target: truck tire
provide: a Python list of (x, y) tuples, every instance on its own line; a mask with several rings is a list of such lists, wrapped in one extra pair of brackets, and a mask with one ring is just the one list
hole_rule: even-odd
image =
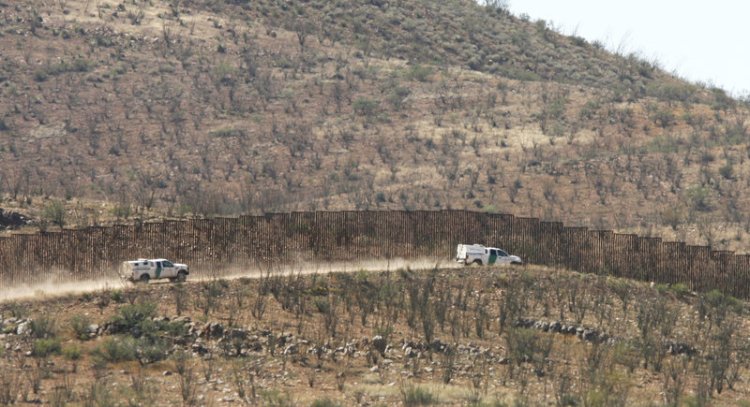
[(139, 279), (140, 282), (146, 284), (149, 282), (150, 278), (149, 274), (142, 274)]
[(471, 264), (475, 264), (479, 266), (483, 266), (481, 265), (483, 264), (481, 260), (478, 259), (476, 260)]
[(179, 271), (177, 276), (175, 280), (175, 282), (180, 283), (185, 282), (187, 277), (187, 274), (183, 271)]

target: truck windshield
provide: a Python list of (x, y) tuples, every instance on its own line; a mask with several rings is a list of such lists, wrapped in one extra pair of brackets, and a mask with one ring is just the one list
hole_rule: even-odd
[(163, 263), (163, 267), (173, 267), (173, 264), (172, 263), (168, 261), (164, 261)]

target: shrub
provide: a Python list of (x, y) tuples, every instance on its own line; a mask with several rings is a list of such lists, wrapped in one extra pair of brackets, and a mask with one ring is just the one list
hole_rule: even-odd
[(57, 331), (54, 320), (44, 317), (43, 317), (32, 320), (30, 325), (31, 329), (32, 336), (35, 338), (40, 339), (52, 338), (56, 336)]
[(401, 390), (403, 403), (405, 407), (414, 406), (420, 406), (433, 405), (438, 403), (438, 398), (428, 390), (421, 387), (410, 386)]
[(412, 80), (416, 80), (420, 82), (428, 82), (430, 77), (433, 73), (433, 69), (432, 67), (419, 64), (411, 66), (407, 73), (407, 77)]
[(63, 61), (56, 64), (50, 64), (34, 72), (34, 79), (39, 82), (46, 81), (51, 76), (55, 76), (70, 72), (88, 72), (91, 68), (93, 64), (89, 61), (81, 58), (77, 58), (70, 62)]
[(646, 87), (646, 94), (663, 100), (671, 101), (686, 102), (690, 100), (696, 90), (694, 86), (681, 83), (659, 83), (655, 82)]
[(392, 90), (387, 98), (388, 102), (392, 105), (395, 110), (400, 110), (405, 107), (405, 101), (407, 97), (411, 94), (411, 91), (407, 88), (399, 86)]
[(719, 168), (719, 174), (724, 178), (728, 180), (733, 180), (735, 176), (734, 172), (734, 168), (732, 164), (728, 163), (725, 165)]
[(669, 226), (674, 230), (677, 230), (677, 227), (683, 222), (683, 217), (682, 213), (679, 209), (674, 207), (669, 207), (671, 208), (667, 208), (661, 213), (662, 223)]
[(81, 348), (75, 344), (70, 344), (62, 348), (62, 355), (68, 360), (74, 361), (79, 360), (82, 354)]
[(90, 339), (88, 329), (92, 322), (86, 316), (78, 314), (73, 316), (69, 321), (70, 326), (76, 338), (80, 340), (85, 340)]
[(311, 407), (338, 407), (342, 405), (328, 398), (323, 398), (321, 399), (317, 399), (312, 402)]
[(364, 97), (361, 97), (356, 99), (353, 103), (353, 108), (354, 112), (361, 116), (370, 117), (375, 116), (379, 107), (379, 102), (375, 100)]
[(145, 364), (157, 362), (166, 359), (168, 352), (168, 346), (163, 340), (159, 339), (150, 340), (146, 338), (142, 338), (136, 341), (136, 355), (140, 362)]
[(655, 108), (651, 113), (651, 117), (654, 122), (659, 126), (663, 128), (667, 128), (675, 123), (676, 116), (672, 111), (667, 108)]
[(264, 404), (270, 407), (291, 407), (297, 405), (292, 399), (288, 393), (282, 393), (277, 390), (268, 390), (261, 393)]
[(173, 356), (176, 370), (179, 376), (179, 380), (180, 392), (184, 405), (191, 405), (195, 403), (196, 394), (197, 390), (196, 385), (197, 378), (195, 374), (193, 365), (190, 362), (191, 356), (184, 352), (180, 351)]
[(63, 204), (60, 200), (55, 200), (46, 205), (43, 210), (42, 217), (43, 219), (63, 228), (65, 224), (65, 209)]
[(111, 300), (117, 303), (124, 303), (124, 299), (123, 294), (121, 290), (113, 290), (111, 293)]
[(34, 341), (32, 348), (32, 356), (37, 357), (43, 358), (53, 354), (60, 354), (61, 350), (61, 345), (59, 339), (55, 338), (49, 338), (47, 339), (38, 339)]
[(701, 187), (691, 187), (686, 192), (686, 196), (690, 204), (692, 209), (701, 212), (706, 212), (711, 210), (711, 206), (708, 199), (709, 197), (709, 192), (707, 188)]
[(720, 290), (715, 289), (701, 296), (698, 305), (698, 309), (701, 319), (707, 318), (713, 321), (720, 326), (727, 318), (730, 312), (741, 312), (742, 308), (742, 304), (735, 298), (731, 296), (723, 294)]
[(145, 332), (150, 332), (152, 327), (150, 319), (155, 315), (156, 309), (156, 304), (149, 302), (135, 304), (122, 306), (119, 310), (117, 315), (112, 318), (111, 322), (116, 332), (130, 332), (134, 336), (139, 337)]
[(112, 337), (104, 340), (100, 345), (93, 349), (91, 353), (94, 358), (100, 361), (112, 363), (136, 360), (137, 356), (136, 345), (135, 339), (127, 337), (126, 338)]
[(690, 291), (686, 284), (682, 283), (677, 283), (670, 286), (670, 290), (676, 295), (680, 298), (683, 298), (687, 296), (690, 292)]

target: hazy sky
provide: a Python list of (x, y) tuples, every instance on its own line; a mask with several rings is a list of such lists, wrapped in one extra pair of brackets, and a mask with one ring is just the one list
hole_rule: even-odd
[(747, 95), (750, 90), (750, 2), (739, 0), (715, 0), (707, 2), (668, 0), (636, 0), (622, 1), (600, 0), (510, 0), (510, 9), (515, 15), (528, 14), (532, 20), (543, 19), (552, 23), (567, 35), (574, 32), (590, 41), (599, 40), (610, 50), (622, 49), (624, 53), (635, 52), (649, 60), (658, 60), (660, 66), (670, 72), (674, 71), (681, 77), (718, 86), (736, 95)]

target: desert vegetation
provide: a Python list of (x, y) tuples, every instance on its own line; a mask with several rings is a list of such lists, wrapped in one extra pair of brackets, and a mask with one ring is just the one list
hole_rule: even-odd
[(55, 405), (220, 405), (226, 403), (253, 405), (580, 405), (593, 406), (632, 405), (731, 405), (748, 397), (747, 374), (747, 304), (714, 291), (697, 295), (681, 285), (653, 286), (624, 280), (543, 268), (518, 268), (412, 271), (408, 269), (386, 272), (319, 275), (279, 274), (270, 269), (257, 279), (212, 280), (176, 285), (154, 285), (116, 289), (80, 296), (1, 304), (3, 354), (0, 360), (0, 404), (5, 405), (43, 402)]
[(747, 153), (747, 104), (709, 86), (684, 82), (635, 54), (610, 53), (599, 44), (559, 34), (552, 23), (511, 15), (501, 4), (482, 6), (469, 1), (313, 1), (292, 5), (274, 1), (232, 2), (153, 0), (0, 3), (0, 127), (0, 195), (3, 207), (32, 217), (41, 230), (165, 216), (233, 214), (296, 210), (465, 208), (528, 215), (594, 227), (631, 231), (743, 251), (750, 227), (746, 213)]

